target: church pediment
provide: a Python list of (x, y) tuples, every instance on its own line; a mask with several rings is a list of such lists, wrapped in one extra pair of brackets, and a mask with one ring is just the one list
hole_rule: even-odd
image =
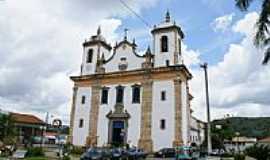
[(112, 119), (128, 119), (130, 118), (130, 114), (126, 111), (128, 110), (124, 110), (124, 106), (121, 104), (117, 104), (115, 105), (115, 109), (114, 111), (110, 111), (106, 116), (107, 118)]

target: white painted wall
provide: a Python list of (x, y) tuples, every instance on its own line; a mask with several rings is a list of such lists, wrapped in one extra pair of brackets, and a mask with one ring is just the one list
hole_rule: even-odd
[[(123, 57), (125, 57), (128, 64), (128, 66), (127, 70), (141, 69), (141, 64), (142, 64), (144, 60), (144, 58), (137, 57), (133, 52), (133, 50), (131, 46), (126, 44), (123, 44), (117, 48), (115, 52), (116, 52), (113, 58), (109, 62), (105, 64), (105, 68), (106, 72), (110, 72), (119, 71), (119, 67), (120, 59)], [(126, 47), (123, 46), (125, 45)]]
[[(120, 84), (125, 87), (124, 92), (124, 109), (126, 109), (130, 115), (131, 116), (128, 122), (128, 131), (127, 135), (128, 135), (127, 139), (128, 143), (130, 141), (132, 146), (133, 145), (137, 146), (137, 143), (139, 139), (140, 131), (141, 110), (141, 103), (138, 104), (133, 104), (132, 101), (132, 86), (136, 83), (132, 84)], [(98, 141), (98, 145), (101, 146), (104, 144), (107, 144), (108, 140), (108, 124), (109, 122), (106, 116), (109, 113), (110, 109), (114, 111), (114, 107), (116, 102), (116, 87), (119, 85), (108, 85), (109, 89), (108, 97), (108, 104), (104, 104), (100, 105), (99, 119), (98, 122), (98, 131), (97, 135), (99, 136)], [(141, 101), (142, 103), (142, 88), (141, 90)]]
[[(169, 60), (171, 66), (172, 65), (174, 64), (174, 53), (177, 52), (179, 53), (181, 45), (181, 42), (179, 46), (179, 39), (181, 39), (180, 35), (178, 34), (179, 33), (175, 34), (175, 31), (170, 31), (166, 32), (158, 33), (153, 34), (153, 53), (155, 54), (155, 58), (154, 59), (155, 63), (154, 66), (157, 67), (166, 66), (166, 60)], [(168, 38), (168, 52), (161, 52), (161, 37), (163, 36), (167, 36)], [(175, 24), (171, 23), (164, 23), (160, 24), (157, 28), (162, 28), (172, 26)], [(182, 58), (179, 54), (178, 57), (178, 64), (181, 64)]]
[[(96, 45), (92, 45), (94, 46), (84, 47), (82, 62), (83, 69), (82, 67), (82, 75), (87, 75), (94, 74), (95, 72), (97, 59), (98, 53), (98, 46)], [(106, 59), (107, 56), (108, 58), (110, 54), (109, 50), (108, 50), (102, 46), (100, 46), (100, 57), (102, 54), (103, 53)], [(89, 49), (93, 49), (93, 56), (92, 63), (88, 63), (86, 62), (87, 58), (87, 54), (89, 50)]]
[[(153, 148), (155, 151), (165, 147), (172, 147), (172, 143), (174, 139), (174, 95), (174, 84), (172, 80), (170, 81), (157, 81), (153, 83), (153, 93), (152, 124), (152, 132)], [(166, 129), (164, 130), (160, 129), (160, 120), (165, 118), (166, 122)], [(162, 91), (166, 91), (166, 100), (164, 101), (161, 100), (161, 93)]]
[[(91, 105), (91, 98), (90, 100), (91, 94), (91, 87), (79, 87), (78, 90), (75, 105), (76, 103), (75, 110), (74, 120), (73, 135), (73, 144), (77, 146), (84, 146), (86, 142), (86, 138), (88, 134), (89, 122), (89, 117)], [(79, 122), (81, 118), (84, 119), (84, 124), (82, 128), (79, 128)], [(81, 104), (81, 102), (82, 96), (86, 96), (86, 99), (85, 104)]]

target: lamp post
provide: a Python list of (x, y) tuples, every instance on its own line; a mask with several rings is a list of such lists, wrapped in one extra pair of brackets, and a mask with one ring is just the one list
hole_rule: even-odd
[(209, 155), (212, 151), (211, 135), (211, 128), (210, 113), (209, 98), (208, 83), (207, 65), (207, 63), (203, 63), (205, 64), (201, 64), (200, 67), (203, 68), (205, 75), (205, 84), (206, 94), (206, 98), (207, 114), (207, 138), (208, 142), (207, 140), (208, 153)]
[(240, 154), (239, 141), (239, 139), (240, 133), (238, 132), (235, 133), (237, 140), (237, 146), (238, 154)]

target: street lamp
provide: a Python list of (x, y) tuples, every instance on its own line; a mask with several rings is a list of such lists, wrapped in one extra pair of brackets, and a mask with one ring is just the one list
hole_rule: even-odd
[(211, 135), (211, 128), (210, 113), (209, 98), (208, 83), (207, 65), (207, 63), (203, 63), (205, 64), (201, 64), (200, 67), (203, 68), (205, 75), (205, 84), (206, 94), (206, 98), (207, 114), (207, 138), (208, 142), (207, 140), (208, 153), (209, 155), (212, 151)]
[(240, 133), (238, 132), (235, 133), (237, 140), (237, 149), (239, 154), (240, 154), (239, 141), (239, 139)]

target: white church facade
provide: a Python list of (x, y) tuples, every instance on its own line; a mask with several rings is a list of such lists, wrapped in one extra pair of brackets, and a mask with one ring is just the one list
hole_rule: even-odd
[(154, 26), (151, 32), (153, 41), (152, 50), (149, 47), (144, 55), (138, 55), (136, 51), (137, 46), (134, 40), (130, 42), (126, 35), (121, 42), (116, 43), (114, 47), (107, 43), (99, 28), (96, 35), (87, 40), (83, 44), (83, 56), (80, 75), (70, 77), (74, 83), (73, 92), (73, 98), (70, 121), (70, 142), (76, 146), (102, 146), (110, 144), (128, 144), (133, 145), (148, 151), (152, 151), (167, 147), (171, 147), (189, 143), (191, 129), (190, 128), (191, 111), (190, 106), (190, 101), (192, 97), (189, 92), (188, 82), (193, 77), (183, 62), (183, 57), (181, 51), (181, 42), (184, 37), (181, 28), (171, 21), (169, 13), (167, 13), (165, 19), (161, 24)]

